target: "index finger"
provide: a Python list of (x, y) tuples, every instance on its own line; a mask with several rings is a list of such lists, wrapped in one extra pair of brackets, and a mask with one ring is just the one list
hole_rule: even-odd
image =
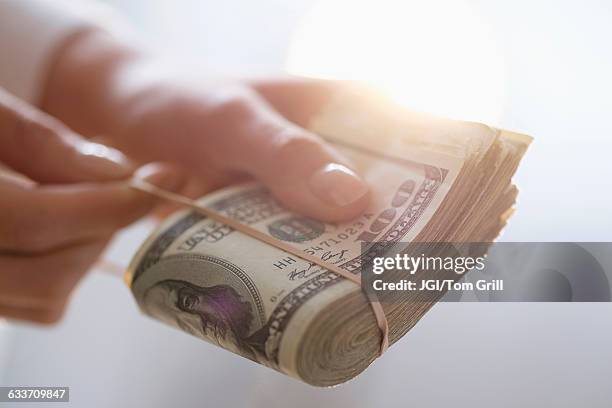
[[(0, 182), (0, 194), (9, 198), (0, 204), (0, 249), (23, 253), (33, 253), (47, 251), (98, 237), (107, 237), (119, 229), (135, 221), (148, 213), (156, 203), (156, 199), (136, 191), (131, 190), (126, 182), (86, 183), (63, 185), (39, 186), (29, 189), (19, 188), (5, 182)], [(182, 184), (182, 177), (173, 169), (163, 166), (148, 166), (139, 172), (141, 177), (166, 189), (175, 190)]]

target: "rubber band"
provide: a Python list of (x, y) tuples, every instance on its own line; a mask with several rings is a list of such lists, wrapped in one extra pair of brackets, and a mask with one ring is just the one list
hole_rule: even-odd
[[(229, 226), (234, 229), (244, 234), (294, 255), (300, 258), (329, 270), (334, 273), (360, 286), (361, 286), (361, 277), (353, 274), (335, 265), (329, 264), (317, 257), (306, 253), (285, 242), (264, 233), (256, 229), (208, 208), (198, 204), (197, 202), (184, 196), (165, 190), (143, 180), (137, 179), (132, 179), (129, 185), (132, 189), (190, 208), (214, 220)], [(380, 302), (375, 296), (375, 294), (366, 294), (382, 336), (380, 347), (380, 356), (389, 348), (389, 325), (383, 308)]]

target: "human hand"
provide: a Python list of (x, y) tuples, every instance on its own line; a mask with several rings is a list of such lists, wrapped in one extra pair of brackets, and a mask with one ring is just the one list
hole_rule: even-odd
[[(82, 139), (56, 120), (0, 90), (0, 316), (44, 323), (54, 323), (61, 317), (73, 288), (96, 260), (115, 231), (144, 215), (154, 206), (155, 200), (146, 195), (130, 190), (124, 180), (132, 175), (132, 168), (118, 151)], [(139, 170), (136, 176), (171, 190), (178, 188), (181, 181), (179, 174), (159, 165), (149, 165)]]
[(368, 187), (342, 155), (319, 137), (304, 128), (308, 120), (339, 87), (330, 82), (318, 81), (261, 81), (257, 83), (229, 83), (203, 84), (196, 81), (185, 81), (176, 75), (157, 75), (160, 62), (145, 56), (103, 33), (93, 31), (83, 35), (66, 46), (57, 58), (50, 75), (44, 98), (44, 107), (85, 134), (105, 136), (104, 141), (145, 162), (161, 160), (175, 163), (186, 169), (197, 181), (197, 188), (189, 193), (193, 198), (221, 186), (248, 178), (254, 178), (265, 184), (283, 204), (294, 211), (327, 221), (347, 220), (356, 216), (366, 208), (369, 200)]
[[(181, 165), (203, 182), (204, 190), (197, 192), (202, 194), (210, 189), (252, 177), (265, 184), (283, 204), (294, 211), (327, 221), (337, 221), (353, 218), (363, 211), (368, 202), (368, 187), (343, 156), (319, 137), (282, 115), (259, 93), (245, 85), (221, 85), (187, 89), (177, 86), (168, 86), (149, 93), (142, 105), (135, 103), (124, 113), (126, 120), (111, 141), (132, 156), (146, 161), (155, 160), (170, 161)], [(291, 96), (291, 87), (276, 89), (275, 97), (280, 98)], [(301, 119), (307, 120), (303, 110), (296, 113), (304, 115)], [(289, 110), (289, 103), (282, 107)]]

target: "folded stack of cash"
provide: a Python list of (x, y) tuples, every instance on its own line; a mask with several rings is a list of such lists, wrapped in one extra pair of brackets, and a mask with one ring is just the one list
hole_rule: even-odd
[[(344, 153), (372, 188), (371, 207), (355, 220), (340, 224), (327, 224), (286, 211), (261, 184), (249, 184), (230, 187), (205, 196), (198, 203), (357, 275), (369, 257), (368, 249), (377, 243), (418, 242), (490, 242), (498, 236), (511, 212), (517, 193), (511, 179), (531, 138), (480, 124), (447, 120), (407, 111), (384, 101), (372, 102), (346, 96), (334, 101), (312, 121), (311, 129)], [(360, 373), (379, 356), (381, 335), (367, 297), (358, 285), (319, 266), (235, 230), (194, 211), (181, 211), (168, 218), (141, 247), (130, 265), (127, 278), (137, 302), (144, 313), (228, 350), (316, 386), (330, 386), (347, 381)], [(405, 335), (437, 300), (439, 295), (417, 301), (385, 302), (384, 308), (390, 327), (389, 338), (391, 345)]]

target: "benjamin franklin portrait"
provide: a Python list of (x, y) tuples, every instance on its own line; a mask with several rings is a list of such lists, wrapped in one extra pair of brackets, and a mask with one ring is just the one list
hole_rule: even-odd
[(146, 291), (144, 301), (149, 312), (168, 323), (173, 325), (196, 336), (260, 363), (266, 363), (265, 350), (265, 342), (268, 329), (266, 325), (250, 335), (254, 319), (253, 307), (249, 301), (242, 298), (238, 292), (230, 286), (221, 284), (208, 287), (204, 287), (180, 280), (163, 280)]

